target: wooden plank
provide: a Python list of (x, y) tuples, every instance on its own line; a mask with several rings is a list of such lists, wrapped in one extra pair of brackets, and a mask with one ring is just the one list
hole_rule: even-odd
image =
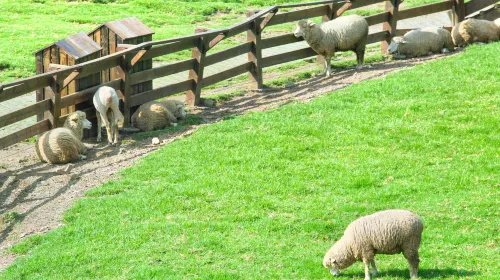
[(275, 15), (268, 23), (267, 26), (269, 26), (286, 23), (290, 22), (294, 22), (299, 20), (327, 15), (329, 11), (328, 5), (324, 5), (322, 6), (316, 7), (289, 12)]
[(131, 98), (131, 106), (135, 106), (143, 104), (150, 101), (169, 96), (181, 92), (191, 89), (194, 85), (192, 80), (187, 80), (185, 81), (158, 88), (145, 92), (134, 95)]
[(455, 25), (464, 20), (465, 18), (465, 7), (464, 0), (452, 0), (453, 5), (451, 13), (452, 20), (452, 24)]
[(165, 55), (183, 50), (188, 49), (195, 47), (197, 43), (197, 39), (187, 39), (177, 42), (171, 43), (164, 45), (155, 47), (150, 49), (141, 59), (142, 60), (152, 59), (152, 58)]
[(310, 47), (306, 47), (301, 49), (295, 50), (288, 52), (275, 55), (266, 57), (263, 60), (263, 67), (267, 67), (279, 64), (296, 60), (304, 58), (312, 57), (318, 55)]
[(54, 76), (53, 80), (50, 86), (51, 89), (54, 94), (53, 99), (53, 104), (51, 113), (53, 120), (52, 124), (52, 128), (54, 128), (58, 127), (58, 121), (61, 114), (61, 95), (62, 85), (64, 77), (60, 75), (55, 75), (57, 76)]
[(228, 38), (239, 34), (248, 30), (252, 27), (252, 22), (245, 22), (241, 24), (233, 27), (227, 32), (227, 34), (226, 38)]
[(206, 57), (205, 64), (206, 62), (205, 66), (207, 66), (212, 65), (237, 56), (247, 53), (251, 50), (252, 44), (252, 42), (246, 42), (246, 43), (215, 53), (212, 54)]
[(387, 53), (387, 49), (390, 44), (391, 40), (395, 35), (398, 17), (399, 4), (401, 0), (388, 0), (390, 1), (385, 1), (386, 5), (385, 10), (389, 15), (386, 22), (383, 23), (383, 31), (387, 31), (390, 34), (388, 38), (387, 37), (385, 41), (382, 41), (381, 47), (381, 51), (383, 54)]
[(197, 59), (193, 68), (194, 69), (190, 69), (188, 79), (193, 81), (193, 87), (186, 92), (186, 103), (189, 105), (199, 105), (201, 101), (201, 91), (202, 87), (205, 64), (206, 52), (206, 46), (207, 42), (204, 41), (204, 38), (199, 38), (198, 41), (197, 47), (192, 49), (192, 58)]
[(321, 5), (326, 4), (330, 4), (336, 1), (329, 0), (331, 1), (326, 1), (310, 2), (304, 3), (290, 4), (278, 5), (275, 7), (280, 8), (294, 8), (308, 6)]
[(133, 85), (139, 83), (166, 76), (178, 73), (189, 70), (193, 68), (196, 61), (195, 57), (190, 59), (154, 68), (140, 72), (131, 74), (129, 78), (130, 80), (130, 84)]
[(50, 130), (50, 120), (43, 120), (29, 127), (25, 128), (7, 136), (0, 138), (0, 149), (3, 149), (9, 146), (17, 143), (44, 132)]
[(245, 63), (229, 69), (223, 71), (213, 75), (205, 77), (203, 81), (203, 87), (205, 87), (216, 83), (245, 73), (251, 70), (253, 66), (253, 62), (250, 61)]
[(118, 80), (115, 80), (104, 83), (82, 90), (79, 91), (65, 97), (61, 98), (61, 106), (65, 107), (78, 104), (87, 101), (92, 100), (93, 96), (99, 87), (106, 86), (112, 87), (113, 88), (118, 91), (121, 91), (121, 86), (122, 80), (120, 79), (116, 79)]
[[(42, 74), (44, 70), (43, 67), (43, 50), (37, 53), (36, 54), (36, 75)], [(40, 88), (36, 90), (36, 102), (39, 102), (44, 100), (44, 94), (45, 96), (44, 89)], [(44, 114), (42, 113), (37, 115), (37, 122), (42, 121), (44, 118)], [(1, 86), (0, 84), (0, 96), (2, 92)]]
[(387, 21), (390, 15), (390, 13), (386, 12), (382, 12), (384, 13), (381, 13), (370, 16), (365, 17), (366, 22), (367, 21), (369, 26), (378, 24)]
[(367, 38), (367, 43), (365, 44), (369, 44), (378, 42), (387, 40), (389, 38), (390, 34), (388, 31), (380, 31), (382, 32), (372, 33), (374, 34), (369, 34)]
[(45, 100), (41, 101), (34, 104), (15, 111), (9, 113), (0, 117), (0, 128), (25, 119), (34, 115), (44, 114), (43, 113), (51, 108), (51, 102), (50, 98)]
[[(371, 5), (384, 2), (384, 0), (364, 0), (362, 1), (350, 1), (354, 3), (353, 4), (350, 8), (350, 10), (356, 9), (370, 5)], [(396, 0), (391, 0), (394, 1)], [(401, 0), (400, 3), (402, 2)]]
[(466, 16), (478, 11), (490, 5), (494, 4), (498, 2), (498, 0), (472, 0), (464, 4), (464, 16)]
[[(247, 41), (252, 43), (250, 52), (248, 52), (248, 61), (252, 63), (252, 66), (249, 70), (248, 76), (250, 84), (251, 89), (263, 89), (263, 82), (262, 59), (262, 50), (260, 21), (259, 19), (255, 19), (250, 30), (247, 31)], [(249, 18), (256, 12), (249, 11), (247, 15)]]
[(398, 20), (401, 20), (416, 17), (438, 12), (445, 11), (453, 8), (453, 1), (442, 1), (444, 2), (440, 2), (421, 6), (413, 8), (401, 10), (398, 13)]
[(293, 33), (287, 33), (289, 34), (285, 34), (271, 37), (262, 39), (262, 47), (263, 49), (272, 48), (278, 46), (294, 43), (305, 40), (301, 37), (299, 38), (295, 37)]
[(38, 89), (46, 87), (50, 85), (52, 80), (52, 76), (44, 76), (42, 75), (31, 78), (24, 83), (15, 85), (15, 86), (7, 88), (4, 84), (4, 90), (0, 94), (0, 102), (2, 102), (10, 99), (15, 98)]

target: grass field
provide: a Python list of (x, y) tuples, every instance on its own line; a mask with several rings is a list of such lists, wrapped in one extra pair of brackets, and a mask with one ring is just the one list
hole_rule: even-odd
[[(323, 255), (350, 222), (360, 216), (384, 209), (401, 208), (412, 210), (421, 217), (425, 225), (421, 252), (421, 279), (500, 279), (499, 254), (500, 209), (499, 110), (500, 43), (481, 46), (473, 46), (457, 56), (398, 72), (377, 80), (360, 83), (305, 104), (292, 104), (270, 111), (232, 118), (200, 129), (192, 136), (172, 143), (145, 157), (135, 166), (121, 172), (118, 179), (91, 190), (65, 216), (66, 225), (45, 235), (31, 238), (14, 247), (12, 252), (26, 254), (0, 275), (0, 279), (251, 279), (333, 279), (321, 265)], [(377, 256), (381, 279), (408, 279), (407, 265), (402, 255), (390, 256)], [(358, 263), (344, 271), (339, 280), (363, 277), (362, 265)]]
[[(309, 2), (305, 0), (294, 0), (290, 1), (278, 0), (250, 0), (186, 1), (158, 0), (124, 0), (120, 1), (96, 0), (87, 2), (77, 1), (31, 0), (0, 0), (0, 57), (0, 83), (8, 82), (13, 80), (35, 75), (35, 61), (34, 52), (72, 34), (79, 32), (88, 32), (104, 22), (135, 16), (156, 32), (152, 40), (156, 40), (192, 34), (196, 26), (204, 26), (212, 28), (226, 27), (244, 19), (248, 9), (261, 8), (283, 3)], [(221, 42), (213, 51), (243, 42), (247, 36), (241, 35)], [(288, 32), (292, 31), (293, 23), (268, 28), (266, 32), (270, 34)], [(187, 58), (191, 54), (187, 50), (170, 56), (157, 58), (157, 60), (165, 60), (169, 61)], [(367, 15), (380, 12), (380, 8), (358, 10), (357, 13)], [(407, 0), (404, 4), (408, 7), (425, 4), (420, 0)], [(425, 0), (424, 3), (437, 2), (440, 0)]]

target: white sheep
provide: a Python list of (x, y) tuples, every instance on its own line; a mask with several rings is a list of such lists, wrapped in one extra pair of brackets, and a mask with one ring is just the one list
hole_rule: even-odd
[(421, 239), (421, 235), (423, 230), (423, 224), (419, 217), (409, 211), (403, 210), (386, 210), (362, 217), (349, 224), (341, 239), (336, 242), (327, 252), (323, 260), (323, 266), (330, 269), (331, 273), (336, 276), (340, 273), (340, 270), (348, 267), (357, 261), (363, 261), (365, 269), (365, 280), (370, 280), (370, 263), (373, 269), (372, 273), (375, 277), (378, 273), (374, 259), (375, 254), (397, 254), (402, 252), (409, 264), (410, 268), (410, 278), (417, 278), (419, 259), (418, 251)]
[(85, 154), (88, 148), (81, 142), (83, 135), (83, 129), (91, 129), (91, 122), (86, 119), (86, 114), (81, 111), (76, 111), (68, 116), (63, 127), (53, 129), (44, 133), (40, 136), (38, 138), (35, 145), (36, 152), (38, 157), (42, 162), (46, 162), (52, 164), (73, 162), (82, 159), (86, 158)]
[(485, 20), (470, 18), (459, 23), (454, 26), (452, 30), (452, 38), (455, 45), (459, 47), (464, 47), (468, 45), (474, 43), (488, 43), (494, 41), (498, 41), (500, 38), (500, 18), (494, 21)]
[[(98, 89), (94, 95), (93, 99), (93, 103), (97, 111), (97, 133), (98, 131), (97, 141), (100, 142), (101, 140), (101, 127), (103, 122), (106, 127), (108, 142), (112, 145), (118, 145), (118, 125), (123, 126), (124, 117), (119, 109), (119, 100), (118, 96), (116, 92), (113, 88), (107, 86), (103, 86)], [(108, 111), (112, 111), (112, 114), (108, 113)]]
[(369, 29), (367, 21), (362, 17), (358, 15), (349, 15), (340, 17), (330, 21), (319, 24), (309, 20), (299, 20), (297, 28), (294, 33), (295, 37), (303, 37), (313, 50), (320, 55), (325, 57), (325, 72), (328, 77), (331, 73), (331, 58), (335, 56), (335, 51), (355, 51), (357, 58), (357, 69), (361, 69), (363, 64), (367, 37)]
[(131, 121), (132, 121), (132, 125), (144, 131), (149, 131), (158, 129), (162, 129), (170, 125), (176, 126), (179, 119), (185, 119), (186, 113), (184, 110), (184, 104), (182, 101), (174, 100), (164, 100), (162, 101), (151, 101), (140, 106), (132, 116)]
[(449, 31), (443, 28), (437, 27), (428, 27), (426, 28), (413, 30), (407, 33), (403, 36), (394, 37), (391, 42), (388, 48), (388, 53), (392, 55), (395, 58), (411, 58), (431, 54), (436, 52), (440, 52), (444, 53), (454, 51), (454, 45)]

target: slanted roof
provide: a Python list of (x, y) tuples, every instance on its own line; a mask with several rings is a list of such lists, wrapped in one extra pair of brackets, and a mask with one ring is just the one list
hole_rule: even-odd
[(93, 54), (102, 50), (100, 46), (84, 33), (80, 31), (80, 33), (75, 34), (58, 41), (55, 43), (37, 51), (36, 53), (51, 47), (55, 45), (66, 52), (75, 59), (78, 59)]
[(104, 24), (106, 26), (124, 40), (154, 34), (154, 32), (135, 17), (130, 17), (132, 18), (127, 18), (115, 21), (108, 22)]
[[(484, 15), (493, 11), (495, 11), (500, 12), (500, 4), (492, 4), (467, 16), (465, 17), (466, 19), (471, 18), (480, 18), (480, 16)], [(490, 19), (493, 20), (497, 18), (496, 16), (492, 16), (494, 17)]]

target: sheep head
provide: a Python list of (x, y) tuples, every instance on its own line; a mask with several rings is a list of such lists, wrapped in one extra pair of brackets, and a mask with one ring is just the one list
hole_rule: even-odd
[(177, 106), (176, 104), (176, 109), (174, 113), (174, 116), (178, 119), (185, 119), (185, 118), (187, 114), (185, 110), (184, 109), (184, 105), (180, 104), (178, 104)]
[(352, 265), (356, 260), (351, 256), (349, 252), (344, 246), (345, 245), (341, 239), (332, 246), (327, 252), (324, 257), (323, 262), (323, 266), (330, 269), (330, 273), (336, 276), (340, 275), (340, 270), (348, 267)]
[(312, 21), (308, 20), (300, 20), (297, 24), (297, 28), (294, 32), (294, 36), (297, 38), (303, 37), (305, 33), (309, 32), (307, 30), (314, 28), (316, 25), (316, 23)]
[(86, 119), (86, 115), (85, 112), (79, 111), (74, 111), (76, 112), (70, 114), (66, 120), (64, 124), (64, 126), (72, 131), (78, 139), (82, 139), (83, 135), (83, 129), (89, 129), (92, 127), (92, 123)]

